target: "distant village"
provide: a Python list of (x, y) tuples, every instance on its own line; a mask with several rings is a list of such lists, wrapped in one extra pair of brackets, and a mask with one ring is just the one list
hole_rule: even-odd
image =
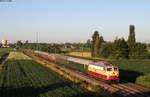
[(10, 46), (9, 45), (9, 41), (7, 40), (1, 40), (1, 44), (0, 47), (3, 48), (9, 48)]

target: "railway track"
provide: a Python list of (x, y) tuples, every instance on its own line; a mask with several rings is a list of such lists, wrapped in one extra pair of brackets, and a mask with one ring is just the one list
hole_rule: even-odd
[[(65, 72), (70, 74), (71, 75), (81, 79), (82, 80), (88, 83), (92, 83), (91, 84), (100, 86), (104, 88), (104, 89), (112, 94), (121, 96), (122, 97), (150, 97), (150, 89), (148, 88), (143, 87), (135, 84), (126, 82), (122, 82), (117, 84), (109, 84), (103, 81), (96, 79), (92, 77), (86, 73), (76, 69), (72, 68), (68, 66), (66, 66), (60, 63), (57, 63), (51, 62), (40, 57), (34, 55), (30, 53), (30, 54), (28, 53), (24, 53), (32, 57), (36, 57), (45, 62), (52, 65), (57, 68), (58, 68), (63, 71), (65, 71)], [(47, 66), (48, 68), (48, 65)]]

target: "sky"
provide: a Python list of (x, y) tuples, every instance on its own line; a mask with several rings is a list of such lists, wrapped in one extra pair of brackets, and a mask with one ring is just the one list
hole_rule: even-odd
[(12, 0), (12, 2), (0, 2), (0, 40), (5, 39), (9, 40), (12, 44), (18, 40), (24, 41), (29, 39), (29, 42), (36, 42), (36, 31), (38, 34), (39, 42), (55, 43), (74, 42), (86, 42), (89, 38), (90, 40), (92, 35), (95, 30), (99, 31), (99, 34), (103, 36), (105, 41), (113, 41), (117, 37), (123, 37), (127, 40), (129, 29), (129, 25), (135, 25), (136, 39), (139, 42), (143, 42), (150, 43), (150, 0)]

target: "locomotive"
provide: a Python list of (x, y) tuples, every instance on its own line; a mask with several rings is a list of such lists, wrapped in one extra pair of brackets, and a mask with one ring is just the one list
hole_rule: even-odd
[(56, 54), (50, 54), (45, 52), (39, 51), (34, 51), (35, 54), (47, 60), (55, 62), (56, 60), (61, 58), (61, 59), (74, 62), (86, 65), (88, 67), (87, 69), (87, 73), (92, 76), (97, 78), (100, 79), (110, 82), (119, 82), (119, 71), (118, 67), (109, 62), (103, 61), (96, 61), (98, 62), (94, 61), (94, 62), (90, 60), (81, 59), (72, 57), (63, 56)]
[(109, 62), (101, 61), (97, 61), (99, 62), (95, 62), (88, 64), (88, 74), (97, 77), (95, 78), (99, 78), (107, 81), (110, 82), (114, 81), (115, 82), (119, 82), (119, 71), (118, 67)]

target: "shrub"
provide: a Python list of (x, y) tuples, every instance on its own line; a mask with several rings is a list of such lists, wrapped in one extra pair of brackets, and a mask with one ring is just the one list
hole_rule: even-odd
[(150, 74), (146, 74), (148, 75), (141, 76), (136, 79), (136, 83), (139, 84), (143, 85), (150, 88)]

